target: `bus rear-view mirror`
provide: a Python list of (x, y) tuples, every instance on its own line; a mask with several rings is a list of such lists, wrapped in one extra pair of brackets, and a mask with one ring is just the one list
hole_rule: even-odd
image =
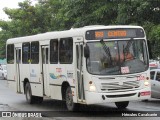
[(89, 48), (87, 44), (84, 48), (84, 55), (87, 59), (89, 56)]

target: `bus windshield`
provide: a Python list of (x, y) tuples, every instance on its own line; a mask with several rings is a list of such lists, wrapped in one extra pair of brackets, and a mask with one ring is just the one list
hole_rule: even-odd
[(146, 44), (145, 40), (141, 39), (135, 40), (131, 40), (105, 41), (88, 42), (87, 44), (89, 48), (89, 56), (87, 59), (87, 69), (89, 73), (99, 75), (111, 75), (128, 74), (142, 72), (148, 69), (148, 57)]

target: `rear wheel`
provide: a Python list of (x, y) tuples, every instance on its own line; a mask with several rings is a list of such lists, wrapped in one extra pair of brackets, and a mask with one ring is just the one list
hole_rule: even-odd
[(73, 102), (73, 97), (72, 93), (71, 88), (69, 85), (68, 88), (66, 90), (65, 101), (66, 99), (66, 106), (69, 111), (75, 111), (77, 108), (77, 104)]
[(129, 105), (129, 101), (126, 101), (122, 102), (115, 102), (115, 106), (116, 105), (118, 109), (124, 109)]
[(36, 97), (34, 96), (32, 96), (31, 86), (30, 85), (28, 81), (25, 86), (25, 92), (26, 100), (29, 104), (33, 104), (35, 101)]

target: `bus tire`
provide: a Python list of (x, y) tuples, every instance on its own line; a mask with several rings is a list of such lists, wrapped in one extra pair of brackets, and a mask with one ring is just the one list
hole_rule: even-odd
[(31, 87), (29, 82), (27, 82), (25, 86), (25, 92), (26, 100), (29, 104), (33, 104), (35, 101), (35, 96), (32, 96), (32, 94)]
[(122, 102), (115, 102), (115, 106), (116, 105), (118, 109), (124, 109), (129, 105), (129, 101), (126, 101)]
[(77, 108), (77, 104), (73, 102), (73, 97), (72, 93), (71, 88), (69, 85), (66, 90), (65, 101), (66, 99), (66, 106), (69, 111), (75, 111)]

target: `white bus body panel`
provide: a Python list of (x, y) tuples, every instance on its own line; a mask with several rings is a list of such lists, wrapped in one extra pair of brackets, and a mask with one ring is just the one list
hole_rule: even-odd
[[(142, 100), (151, 98), (148, 96), (144, 96), (138, 97), (139, 92), (145, 91), (149, 91), (149, 90), (147, 87), (146, 89), (142, 89), (134, 91), (126, 91), (126, 94), (125, 92), (121, 93), (115, 92), (117, 93), (102, 93), (92, 92), (86, 91), (86, 100), (87, 104), (96, 104), (100, 103), (113, 102), (129, 101)], [(135, 92), (135, 95), (133, 96), (127, 97), (129, 96), (123, 97), (111, 98), (107, 98), (104, 100), (102, 99), (102, 95), (106, 96), (107, 95), (123, 95), (127, 94), (126, 95), (130, 94), (134, 94)]]
[(15, 65), (13, 64), (8, 64), (7, 67), (7, 72), (10, 74), (7, 74), (8, 86), (9, 88), (16, 92), (17, 92), (17, 89), (15, 77)]
[(60, 100), (62, 99), (62, 95), (60, 94), (62, 94), (61, 87), (63, 86), (61, 86), (64, 81), (67, 81), (70, 85), (71, 86), (75, 86), (74, 81), (73, 75), (74, 73), (74, 65), (72, 64), (73, 65), (64, 64), (60, 66), (57, 64), (58, 65), (52, 64), (50, 64), (49, 69), (50, 73), (49, 71), (49, 81), (51, 94), (51, 98)]
[[(98, 26), (100, 27), (94, 26), (96, 27), (87, 27), (75, 29), (67, 30), (69, 31), (51, 32), (25, 37), (17, 38), (15, 38), (7, 40), (7, 44), (11, 44), (18, 45), (14, 47), (22, 47), (22, 42), (26, 42), (39, 41), (40, 45), (39, 47), (40, 51), (39, 56), (39, 64), (20, 64), (20, 78), (21, 82), (23, 83), (25, 79), (28, 79), (30, 83), (32, 91), (32, 94), (36, 96), (44, 96), (43, 91), (44, 93), (43, 89), (46, 88), (45, 92), (47, 96), (53, 99), (63, 100), (62, 99), (62, 89), (61, 89), (63, 82), (68, 82), (71, 87), (73, 96), (73, 101), (76, 103), (81, 101), (78, 101), (77, 73), (76, 54), (76, 50), (75, 43), (81, 42), (85, 43), (86, 42), (85, 37), (85, 33), (87, 30), (100, 29), (106, 29), (127, 28), (140, 28), (144, 29), (142, 27), (134, 26)], [(148, 99), (151, 96), (142, 96), (138, 97), (138, 93), (144, 91), (150, 91), (150, 87), (145, 87), (143, 86), (139, 89), (131, 91), (115, 92), (101, 92), (99, 87), (102, 81), (101, 81), (93, 76), (95, 75), (90, 75), (86, 69), (86, 58), (83, 57), (83, 65), (82, 69), (83, 73), (85, 97), (85, 102), (80, 103), (93, 104), (107, 102), (129, 101), (132, 100)], [(73, 63), (71, 64), (52, 64), (48, 63), (46, 66), (48, 72), (47, 73), (47, 79), (46, 83), (46, 87), (43, 88), (43, 80), (41, 72), (42, 72), (42, 64), (41, 51), (41, 47), (47, 45), (50, 47), (49, 44), (51, 39), (55, 39), (66, 38), (68, 37), (72, 37), (73, 39)], [(14, 82), (16, 79), (16, 61), (15, 64), (8, 64), (7, 66), (8, 74), (7, 78), (9, 87), (16, 91), (17, 89), (16, 82)], [(127, 97), (107, 98), (104, 100), (102, 99), (102, 95), (106, 96), (107, 95), (115, 95), (126, 94), (136, 93), (135, 94), (134, 96)], [(93, 81), (95, 85), (97, 90), (94, 92), (90, 92), (89, 89), (89, 81)], [(21, 92), (24, 92), (24, 88), (22, 83), (21, 85)], [(148, 71), (147, 71), (142, 74), (146, 74), (146, 76), (150, 76)], [(108, 81), (112, 82), (112, 80), (108, 80)]]
[(20, 66), (22, 67), (19, 67), (23, 69), (19, 72), (21, 72), (20, 77), (21, 75), (21, 80), (22, 82), (26, 79), (30, 80), (30, 68), (29, 64), (21, 64)]
[(39, 96), (43, 96), (43, 91), (42, 80), (41, 76), (40, 72), (41, 74), (40, 69), (41, 71), (40, 66), (41, 68), (40, 64), (30, 64), (30, 66), (29, 70), (30, 68), (29, 72), (30, 70), (29, 77), (30, 78), (29, 81), (31, 86), (32, 94), (32, 95)]
[[(139, 94), (142, 92), (150, 92), (151, 90), (151, 88), (149, 87), (151, 83), (149, 79), (149, 85), (147, 86), (144, 85), (144, 80), (137, 80), (137, 76), (143, 75), (146, 79), (146, 77), (150, 76), (149, 71), (148, 69), (147, 71), (140, 73), (129, 75), (110, 76), (99, 76), (91, 75), (90, 78), (87, 79), (91, 79), (96, 87), (96, 92), (91, 92), (87, 90), (87, 88), (85, 89), (86, 101), (87, 104), (93, 104), (109, 102), (113, 102), (128, 101), (141, 100), (146, 99), (150, 99), (150, 95), (145, 95), (143, 96)], [(129, 90), (114, 90), (110, 91), (106, 90), (100, 90), (105, 87), (107, 89), (106, 85), (107, 86), (108, 84), (108, 90), (110, 86), (115, 87), (115, 89), (128, 82), (132, 82), (131, 81), (135, 83), (129, 84), (132, 86), (133, 84), (133, 88)], [(114, 86), (112, 85), (115, 83), (119, 83), (121, 85)], [(138, 86), (138, 88), (134, 88), (134, 86)], [(103, 95), (105, 98), (104, 100), (102, 97)], [(122, 97), (115, 97), (117, 96), (124, 96)], [(109, 79), (112, 78), (114, 79)]]

